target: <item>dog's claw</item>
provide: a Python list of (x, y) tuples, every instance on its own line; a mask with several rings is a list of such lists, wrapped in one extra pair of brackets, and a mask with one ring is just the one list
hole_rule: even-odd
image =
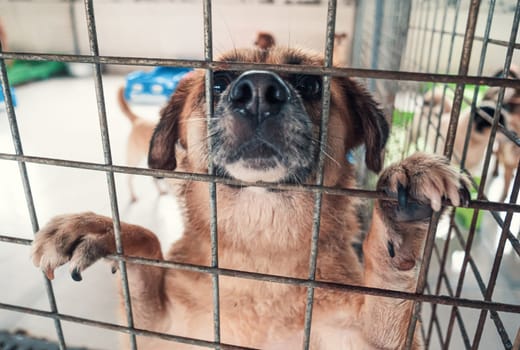
[(461, 199), (461, 206), (466, 207), (469, 205), (470, 198), (470, 193), (467, 187), (466, 186), (462, 186), (459, 190), (459, 194)]
[(44, 272), (46, 276), (49, 280), (53, 280), (55, 276), (54, 275), (54, 270), (51, 268), (47, 268)]
[(393, 258), (395, 257), (395, 251), (394, 246), (392, 241), (388, 241), (387, 243), (387, 247), (390, 257)]
[(71, 273), (71, 276), (73, 280), (78, 282), (82, 280), (82, 277), (80, 272), (78, 268), (77, 267), (73, 269)]
[(408, 194), (406, 188), (399, 182), (398, 181), (397, 187), (397, 191), (398, 203), (400, 208), (406, 208), (408, 204)]
[(118, 268), (116, 263), (115, 263), (111, 266), (111, 270), (112, 274), (115, 274), (117, 272)]

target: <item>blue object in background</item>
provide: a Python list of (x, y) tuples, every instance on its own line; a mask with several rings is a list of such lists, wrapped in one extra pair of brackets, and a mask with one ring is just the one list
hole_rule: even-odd
[[(0, 110), (2, 110), (6, 109), (5, 100), (5, 99), (2, 88), (0, 86)], [(17, 101), (14, 89), (12, 88), (10, 88), (11, 95), (14, 108), (17, 104)]]
[(173, 93), (182, 78), (193, 69), (189, 68), (175, 67), (155, 67), (152, 71), (148, 72), (139, 71), (128, 74), (126, 79), (127, 81), (124, 92), (124, 96), (126, 100), (134, 103), (161, 104), (165, 103)]

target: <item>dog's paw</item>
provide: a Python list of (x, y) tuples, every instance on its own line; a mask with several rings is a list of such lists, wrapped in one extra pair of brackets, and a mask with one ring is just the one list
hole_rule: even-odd
[(455, 206), (466, 206), (470, 199), (468, 179), (455, 168), (451, 166), (446, 158), (436, 155), (417, 153), (402, 161), (389, 167), (381, 174), (377, 186), (378, 190), (384, 191), (391, 196), (396, 197), (398, 201), (384, 200), (379, 201), (383, 215), (397, 222), (404, 222), (425, 220), (431, 216), (433, 211), (439, 211), (443, 209), (443, 202), (447, 199)]
[(32, 260), (35, 266), (41, 268), (50, 280), (54, 278), (54, 269), (70, 261), (70, 271), (72, 279), (79, 282), (82, 278), (80, 273), (101, 258), (115, 252), (115, 244), (112, 219), (91, 213), (82, 213), (58, 216), (54, 218), (36, 234), (32, 247)]

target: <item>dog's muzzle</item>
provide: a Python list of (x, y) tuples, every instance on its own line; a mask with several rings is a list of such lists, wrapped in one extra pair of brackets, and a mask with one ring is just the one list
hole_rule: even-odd
[[(222, 92), (222, 85), (218, 85), (221, 91), (215, 110), (215, 116), (210, 125), (212, 140), (213, 161), (220, 175), (228, 176), (249, 182), (264, 181), (270, 182), (287, 181), (299, 181), (306, 177), (313, 159), (314, 147), (311, 142), (313, 130), (312, 123), (307, 113), (302, 100), (293, 86), (275, 73), (266, 71), (252, 70), (243, 73), (233, 80), (229, 79), (227, 87)], [(218, 77), (224, 79), (226, 75)]]

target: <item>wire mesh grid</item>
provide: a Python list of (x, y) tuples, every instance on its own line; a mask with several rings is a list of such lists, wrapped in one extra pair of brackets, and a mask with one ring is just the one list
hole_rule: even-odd
[[(50, 312), (1, 302), (0, 309), (46, 317), (53, 320), (60, 349), (67, 349), (61, 323), (67, 321), (129, 334), (131, 349), (137, 349), (136, 336), (149, 336), (181, 343), (213, 348), (242, 349), (247, 348), (223, 343), (220, 338), (219, 275), (303, 286), (308, 288), (304, 327), (304, 350), (309, 348), (315, 287), (415, 301), (415, 309), (410, 319), (406, 347), (410, 348), (414, 333), (420, 331), (428, 348), (436, 334), (441, 348), (449, 348), (456, 322), (465, 348), (478, 349), (488, 312), (505, 349), (518, 347), (518, 334), (508, 334), (498, 312), (520, 314), (520, 305), (493, 301), (493, 293), (506, 242), (511, 244), (515, 254), (520, 255), (520, 243), (515, 233), (510, 231), (513, 214), (520, 212), (520, 205), (516, 204), (520, 181), (517, 170), (511, 195), (507, 202), (489, 201), (484, 191), (496, 136), (501, 134), (518, 148), (520, 144), (518, 136), (498, 121), (507, 88), (519, 89), (518, 80), (508, 78), (514, 51), (520, 47), (516, 40), (520, 15), (520, 2), (515, 5), (513, 23), (508, 40), (490, 38), (490, 29), (496, 5), (494, 0), (483, 6), (474, 0), (464, 7), (461, 1), (400, 1), (393, 7), (381, 0), (359, 2), (354, 47), (354, 64), (361, 68), (336, 68), (332, 66), (332, 57), (337, 5), (335, 0), (328, 0), (326, 31), (323, 67), (263, 65), (236, 62), (225, 64), (226, 69), (241, 71), (260, 68), (281, 72), (302, 72), (323, 76), (322, 122), (320, 140), (326, 141), (330, 96), (330, 80), (334, 75), (368, 79), (368, 85), (377, 94), (394, 117), (406, 115), (402, 110), (412, 111), (418, 124), (406, 119), (402, 126), (393, 126), (394, 135), (401, 128), (400, 157), (425, 147), (427, 143), (411, 137), (422, 128), (435, 135), (434, 152), (441, 140), (445, 148), (440, 152), (461, 166), (462, 171), (474, 175), (464, 166), (469, 142), (471, 121), (468, 126), (462, 155), (452, 154), (463, 103), (469, 104), (473, 114), (478, 113), (492, 126), (479, 183), (473, 182), (477, 195), (467, 206), (474, 210), (468, 230), (462, 229), (455, 219), (455, 211), (450, 214), (448, 236), (441, 245), (434, 239), (440, 216), (432, 216), (415, 293), (325, 282), (315, 280), (322, 194), (344, 195), (365, 198), (388, 198), (385, 193), (370, 190), (323, 187), (324, 152), (320, 153), (318, 177), (315, 185), (258, 184), (259, 187), (312, 192), (315, 196), (315, 206), (308, 280), (219, 268), (218, 259), (217, 212), (215, 186), (219, 183), (241, 186), (243, 182), (214, 176), (211, 159), (208, 164), (208, 174), (191, 174), (113, 165), (106, 116), (101, 69), (101, 64), (148, 65), (163, 65), (206, 69), (206, 107), (208, 121), (212, 116), (212, 70), (221, 68), (223, 64), (213, 60), (212, 21), (211, 0), (203, 0), (204, 60), (185, 60), (103, 56), (99, 53), (93, 0), (84, 0), (91, 55), (62, 55), (37, 53), (0, 52), (0, 77), (15, 153), (0, 153), (0, 159), (17, 162), (34, 233), (39, 229), (26, 163), (96, 170), (106, 174), (117, 248), (117, 253), (108, 257), (118, 263), (121, 271), (126, 317), (125, 326), (59, 313), (52, 286), (48, 278), (44, 281), (49, 300)], [(105, 163), (93, 163), (24, 155), (19, 132), (5, 64), (6, 59), (91, 63), (93, 67), (99, 119)], [(200, 266), (166, 261), (127, 257), (122, 254), (119, 212), (114, 180), (114, 173), (135, 174), (207, 182), (210, 195), (211, 231), (211, 266)], [(210, 341), (154, 332), (134, 327), (125, 265), (127, 262), (206, 273), (212, 275), (214, 340)], [(501, 229), (501, 233), (489, 279), (486, 284), (471, 252), (479, 211), (488, 211)], [(434, 120), (441, 117), (431, 109), (423, 108), (425, 84), (442, 87), (442, 100), (452, 99), (452, 107), (447, 130), (443, 134)], [(491, 44), (507, 47), (502, 75), (495, 77), (482, 76), (487, 46)], [(464, 257), (457, 283), (453, 286), (446, 272), (447, 255), (452, 239), (464, 248)], [(498, 87), (494, 116), (477, 110), (478, 86)], [(463, 298), (461, 294), (468, 266), (476, 277), (482, 295), (480, 299)], [(462, 308), (480, 310), (478, 324), (473, 334), (469, 334)], [(477, 74), (468, 75), (474, 42), (482, 42)], [(455, 38), (463, 40), (457, 74), (452, 74), (452, 60)], [(2, 235), (0, 241), (13, 244), (30, 245), (31, 240)], [(438, 310), (442, 306), (451, 307), (446, 332)], [(487, 18), (484, 36), (475, 35), (477, 22), (482, 14)], [(447, 62), (441, 62), (440, 45), (445, 40), (450, 42)], [(468, 83), (477, 86), (473, 97), (467, 98), (463, 89)], [(438, 264), (438, 272), (433, 281), (428, 271), (433, 260)], [(459, 14), (466, 18), (464, 31), (457, 32)], [(446, 10), (454, 13), (453, 27), (448, 28)], [(423, 303), (431, 306), (427, 313), (421, 311)], [(420, 330), (415, 329), (417, 319), (422, 320)], [(360, 23), (366, 18), (373, 18), (373, 23)], [(396, 156), (387, 153), (387, 160)], [(498, 212), (506, 212), (505, 219)]]

